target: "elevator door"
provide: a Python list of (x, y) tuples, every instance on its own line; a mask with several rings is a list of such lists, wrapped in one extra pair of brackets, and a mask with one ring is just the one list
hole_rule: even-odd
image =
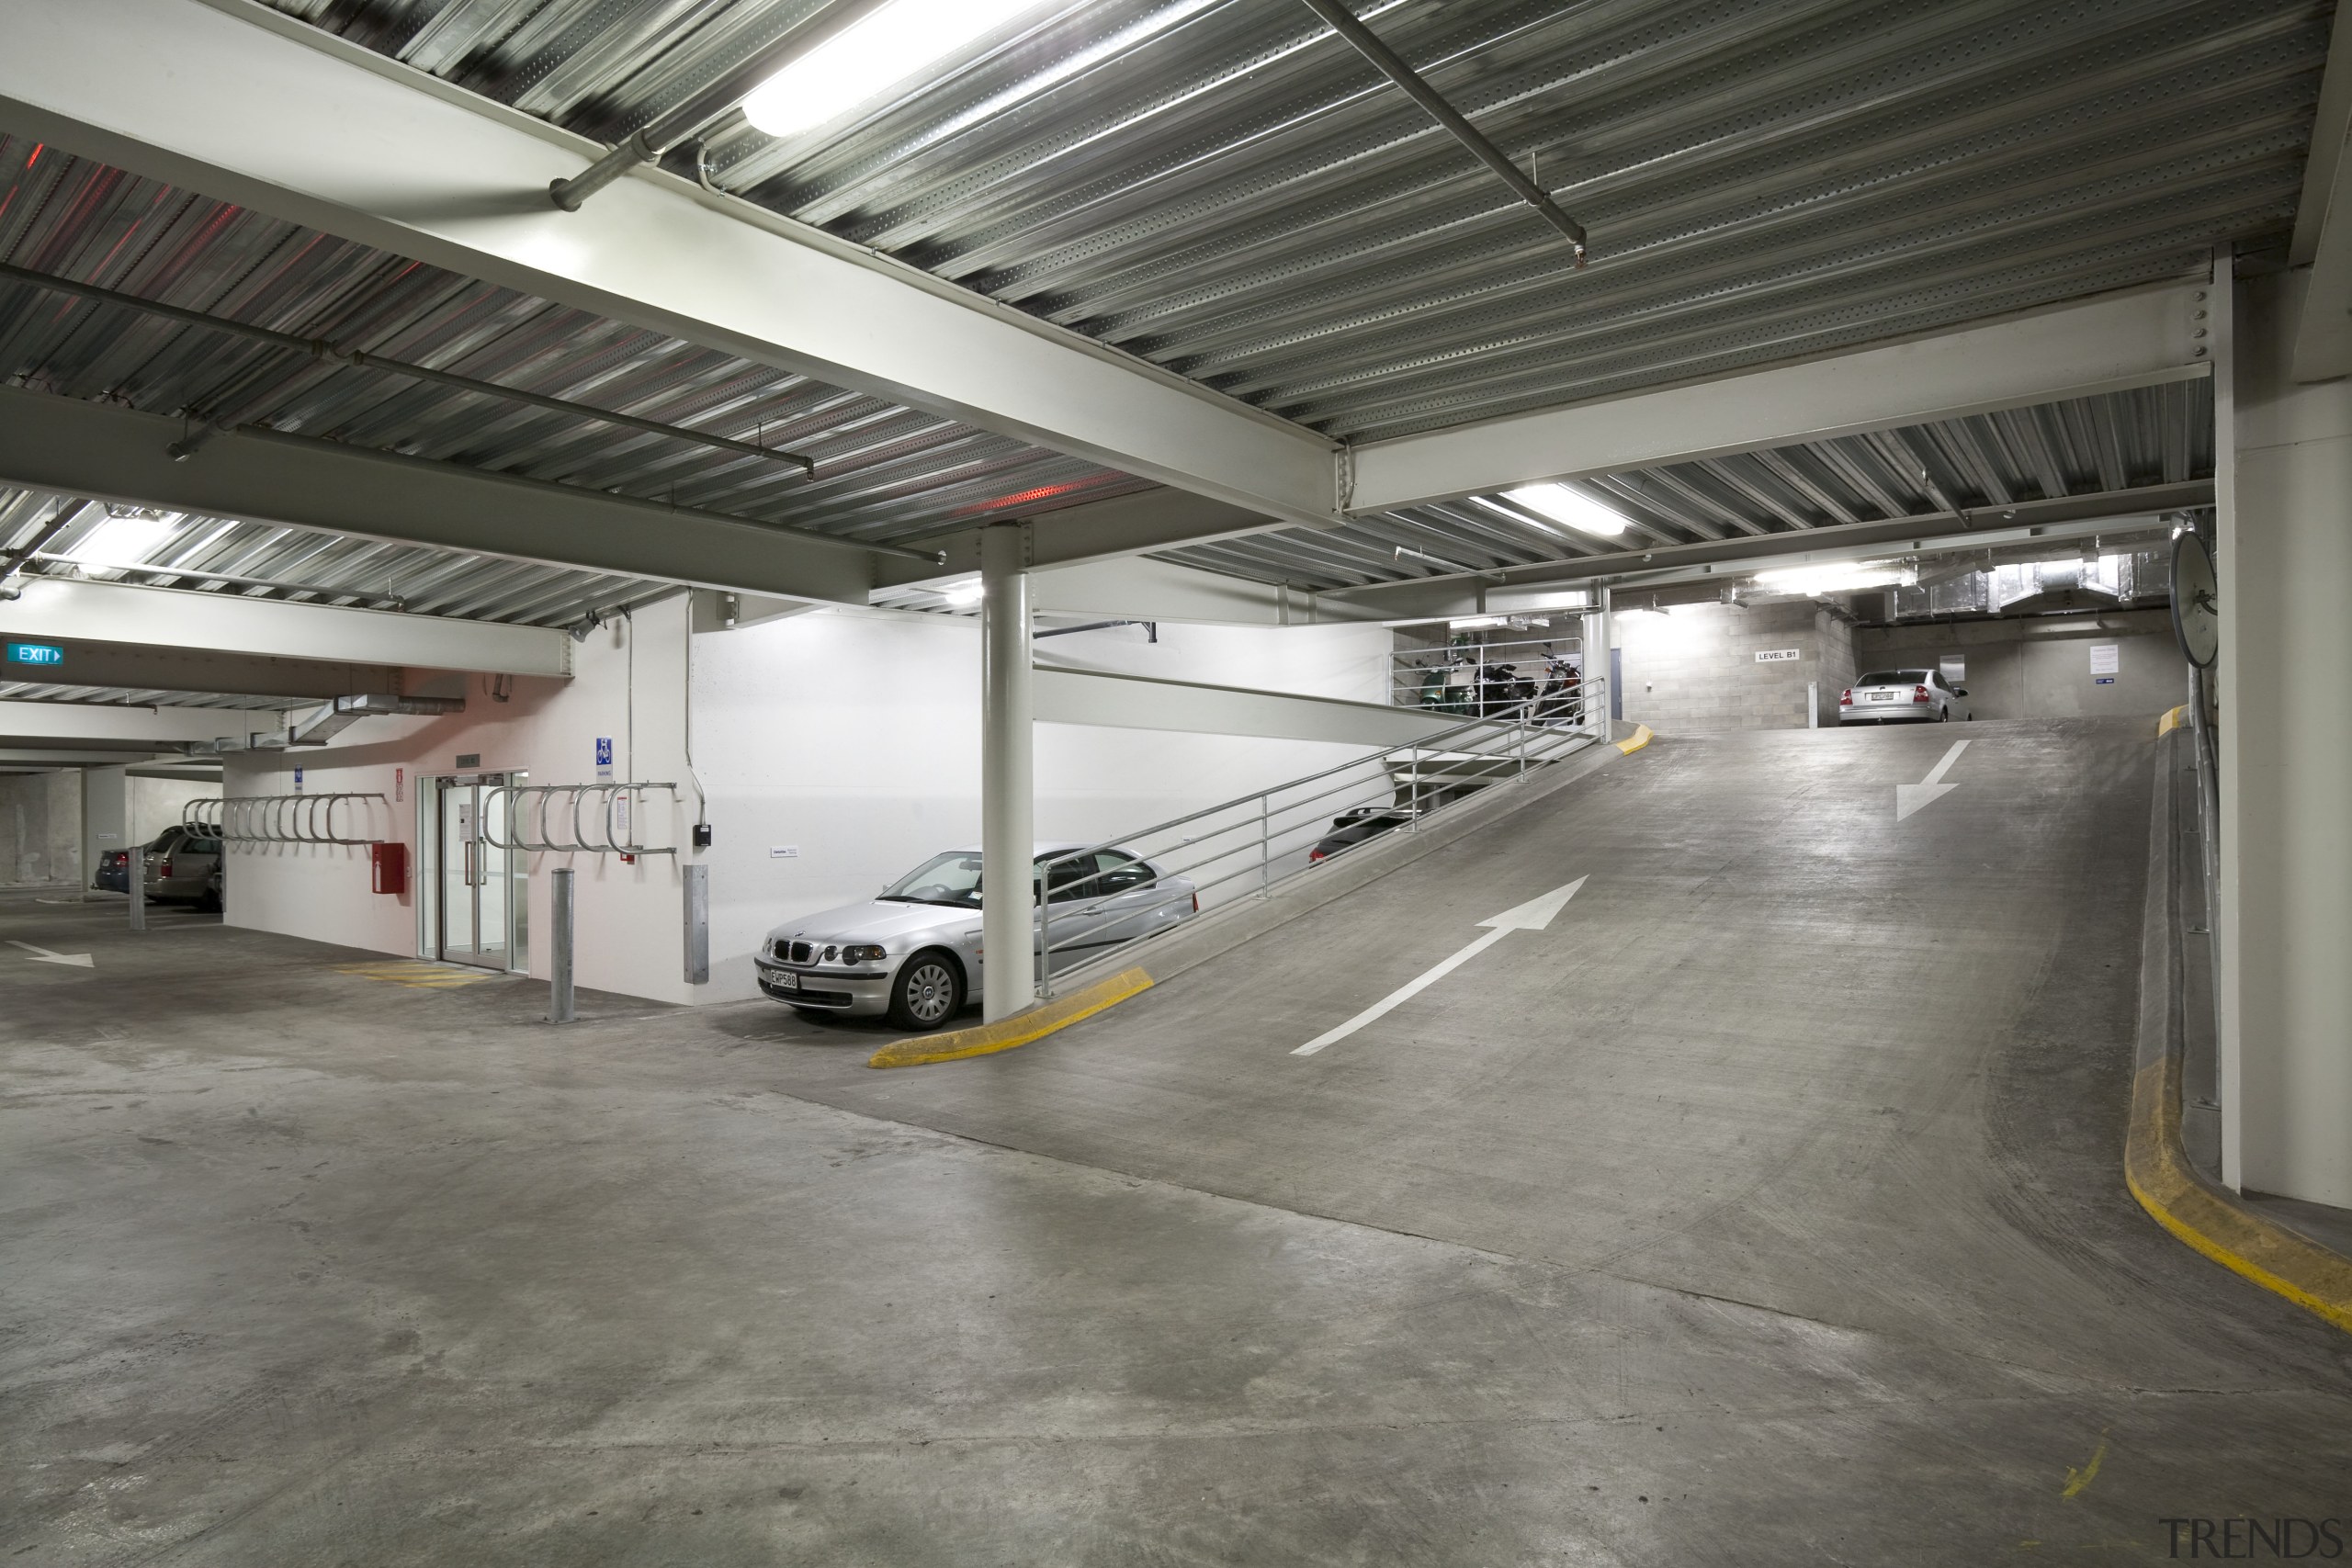
[(513, 887), (505, 817), (509, 797), (498, 791), (509, 780), (503, 773), (445, 777), (439, 780), (436, 842), (439, 878), (437, 956), (444, 961), (507, 970), (513, 958)]

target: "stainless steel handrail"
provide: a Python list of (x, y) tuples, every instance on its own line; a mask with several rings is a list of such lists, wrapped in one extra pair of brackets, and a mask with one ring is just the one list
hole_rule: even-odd
[[(1163, 910), (1254, 875), (1258, 897), (1312, 867), (1311, 859), (1281, 867), (1330, 832), (1329, 822), (1337, 809), (1375, 806), (1404, 814), (1401, 830), (1413, 832), (1426, 818), (1489, 786), (1510, 781), (1606, 739), (1606, 700), (1586, 704), (1581, 722), (1571, 728), (1531, 716), (1541, 697), (1505, 716), (1476, 719), (1125, 834), (1038, 860), (1032, 873), (1037, 910), (1038, 994), (1053, 995), (1055, 953), (1094, 948), (1080, 964), (1093, 964), (1157, 931), (1147, 928), (1106, 942), (1099, 939), (1122, 927), (1146, 926)], [(1055, 942), (1054, 870), (1109, 849), (1154, 864), (1162, 878), (1214, 872), (1180, 893), (1118, 914), (1113, 924)], [(1058, 912), (1063, 923), (1101, 913), (1107, 903), (1135, 890), (1121, 889)], [(1586, 690), (1605, 699), (1605, 682), (1595, 680)], [(1081, 884), (1099, 872), (1071, 879)]]
[[(1579, 632), (1500, 642), (1476, 642), (1396, 650), (1389, 656), (1388, 699), (1394, 705), (1457, 712), (1486, 704), (1487, 671), (1510, 670), (1516, 677), (1521, 668), (1563, 660), (1577, 671), (1580, 683), (1591, 672), (1585, 670), (1583, 637)], [(1449, 684), (1442, 687), (1445, 702), (1424, 701), (1431, 674), (1446, 675), (1457, 671), (1470, 671), (1470, 679), (1457, 691)], [(1555, 706), (1577, 703), (1578, 694), (1573, 691), (1552, 692), (1540, 687), (1530, 699)]]

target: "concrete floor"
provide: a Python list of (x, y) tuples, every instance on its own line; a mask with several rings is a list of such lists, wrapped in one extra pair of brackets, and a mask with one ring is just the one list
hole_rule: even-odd
[[(440, 991), (339, 971), (380, 959), (186, 919), (135, 940), (96, 908), (0, 901), (0, 936), (95, 959), (87, 971), (0, 949), (0, 1558), (48, 1564), (1979, 1563), (2017, 1559), (2165, 1560), (2167, 1517), (2352, 1515), (2352, 1338), (2197, 1258), (2142, 1216), (2120, 1184), (2152, 755), (2142, 722), (1970, 725), (1951, 794), (1898, 825), (1893, 790), (1932, 768), (1952, 729), (1673, 739), (1065, 1035), (1001, 1057), (880, 1074), (861, 1065), (880, 1036), (755, 1003), (689, 1013), (591, 997), (573, 1029), (540, 1025), (543, 988), (505, 979)], [(1374, 1024), (1311, 1059), (1298, 1045), (1478, 936), (1476, 921), (1579, 875), (1590, 880), (1547, 932), (1516, 932)]]

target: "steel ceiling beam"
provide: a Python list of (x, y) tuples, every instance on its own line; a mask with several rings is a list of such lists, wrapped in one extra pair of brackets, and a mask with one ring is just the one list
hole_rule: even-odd
[[(1179, 491), (1166, 489), (1095, 502), (1036, 515), (1028, 520), (1030, 566), (1039, 569), (1094, 562), (1261, 532), (1276, 525), (1261, 513)], [(936, 569), (896, 559), (877, 561), (876, 587), (893, 587), (967, 576), (979, 570), (979, 529), (960, 527), (951, 532), (919, 537), (923, 548), (938, 548), (945, 558)]]
[(1700, 382), (1361, 446), (1355, 449), (1351, 512), (1383, 511), (1532, 483), (1656, 467), (2191, 378), (2209, 373), (2203, 287), (2186, 282), (2117, 294), (1838, 355)]
[[(210, 742), (234, 725), (223, 725), (224, 713), (238, 712), (243, 725), (251, 710), (0, 700), (0, 746), (23, 747), (132, 744), (149, 750), (164, 750), (180, 744)], [(276, 714), (262, 715), (275, 722)]]
[(1483, 590), (1586, 582), (1658, 581), (1726, 567), (1804, 558), (1843, 559), (1858, 548), (1909, 549), (1966, 547), (1976, 535), (1996, 543), (2036, 527), (2146, 515), (2213, 504), (2213, 482), (2204, 479), (2100, 493), (2022, 502), (2012, 505), (1775, 533), (1589, 556), (1570, 561), (1373, 584), (1329, 593), (1325, 599), (1375, 609), (1386, 615), (1464, 613)]
[(2329, 55), (2314, 115), (2311, 143), (2290, 252), (2290, 264), (2309, 268), (2306, 289), (2296, 310), (2290, 369), (2297, 382), (2321, 381), (2352, 374), (2352, 6), (2339, 6), (2333, 17)]
[(1136, 358), (828, 234), (664, 173), (641, 168), (575, 213), (550, 206), (547, 190), (605, 149), (245, 0), (12, 0), (0, 70), (0, 124), (96, 159), (297, 223), (748, 359), (905, 404), (1241, 506), (1292, 525), (1332, 523), (1337, 479), (1331, 441)]
[(401, 667), (565, 678), (571, 673), (570, 639), (562, 629), (461, 620), (205, 592), (173, 592), (111, 582), (39, 579), (25, 582), (21, 597), (0, 603), (0, 633), (63, 646), (65, 661), (51, 668), (2, 667), (7, 679), (65, 684), (298, 697), (396, 692)]
[[(62, 679), (43, 678), (38, 685), (64, 690), (104, 689), (120, 694), (175, 693), (194, 695), (321, 700), (362, 693), (397, 694), (403, 682), (402, 667), (243, 651), (240, 645), (254, 637), (233, 626), (209, 628), (181, 622), (147, 623), (139, 617), (153, 604), (106, 584), (92, 584), (105, 596), (77, 596), (67, 614), (51, 615), (40, 603), (21, 622), (14, 618), (18, 604), (0, 604), (0, 631), (48, 642), (62, 651)], [(184, 637), (187, 643), (121, 641), (134, 630), (164, 638)]]
[(191, 461), (176, 462), (167, 453), (182, 428), (179, 421), (62, 397), (0, 388), (0, 481), (47, 491), (315, 529), (666, 581), (840, 603), (865, 604), (876, 561), (915, 564), (726, 516), (294, 436), (243, 431), (217, 435)]

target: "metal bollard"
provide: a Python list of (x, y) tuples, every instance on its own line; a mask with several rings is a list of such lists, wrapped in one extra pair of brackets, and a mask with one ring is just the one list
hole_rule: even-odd
[(553, 869), (550, 886), (551, 986), (548, 1022), (566, 1023), (575, 1021), (573, 970), (575, 871), (568, 867)]
[(130, 914), (129, 926), (132, 931), (143, 931), (147, 929), (144, 883), (148, 857), (142, 847), (133, 846), (126, 861)]

